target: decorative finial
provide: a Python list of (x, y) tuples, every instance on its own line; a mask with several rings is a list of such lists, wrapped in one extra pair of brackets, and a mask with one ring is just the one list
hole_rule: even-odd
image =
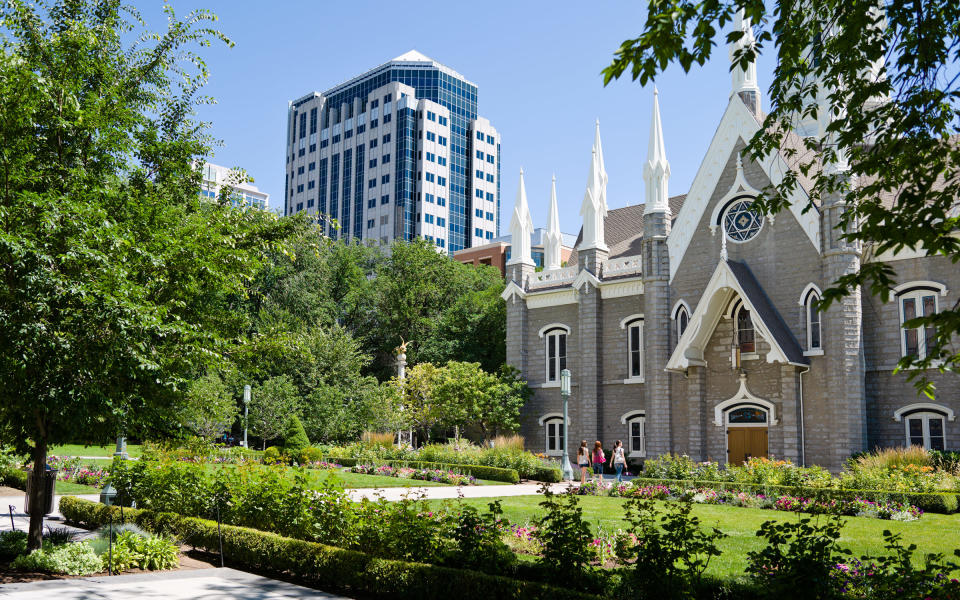
[(736, 166), (738, 171), (742, 171), (743, 167), (742, 160), (742, 155), (739, 151), (737, 154)]
[(721, 250), (720, 257), (722, 261), (728, 261), (727, 244), (727, 237), (724, 231), (722, 235)]

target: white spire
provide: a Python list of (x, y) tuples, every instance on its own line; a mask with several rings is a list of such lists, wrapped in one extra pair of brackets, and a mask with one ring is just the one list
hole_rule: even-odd
[(527, 201), (523, 175), (523, 171), (521, 168), (516, 202), (510, 225), (511, 239), (511, 258), (507, 264), (533, 264), (531, 249), (531, 235), (533, 231), (533, 225)]
[(547, 230), (544, 236), (544, 270), (560, 269), (561, 265), (561, 237), (556, 189), (556, 176), (554, 175), (552, 180), (550, 204), (548, 216)]
[(606, 191), (607, 177), (603, 164), (602, 149), (599, 132), (599, 121), (597, 121), (595, 136), (584, 199), (581, 207), (580, 214), (583, 218), (583, 233), (579, 249), (586, 249), (597, 248), (607, 250), (604, 240), (604, 220), (607, 215)]
[[(731, 96), (744, 92), (752, 92), (758, 95), (760, 91), (757, 81), (757, 74), (755, 61), (751, 61), (745, 70), (735, 66), (731, 71), (732, 83)], [(729, 54), (731, 65), (734, 61), (736, 51), (752, 45), (755, 40), (749, 19), (744, 18), (744, 10), (737, 10), (734, 20), (734, 30), (743, 31), (745, 35), (729, 45)]]
[(671, 171), (666, 156), (658, 98), (658, 91), (655, 87), (654, 91), (653, 110), (648, 148), (647, 160), (644, 166), (644, 179), (646, 183), (645, 208), (645, 214), (663, 212), (670, 216), (670, 210), (668, 200), (668, 182)]

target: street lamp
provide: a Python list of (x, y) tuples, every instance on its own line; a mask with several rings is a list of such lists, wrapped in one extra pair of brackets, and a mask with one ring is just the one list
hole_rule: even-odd
[(243, 447), (247, 448), (248, 446), (247, 434), (248, 420), (248, 411), (251, 395), (251, 385), (245, 385), (243, 391), (244, 415), (244, 428)]
[(563, 403), (563, 416), (562, 463), (562, 475), (564, 480), (569, 481), (573, 480), (573, 472), (568, 453), (568, 402), (571, 391), (570, 386), (571, 372), (567, 369), (563, 369), (560, 374), (560, 390)]

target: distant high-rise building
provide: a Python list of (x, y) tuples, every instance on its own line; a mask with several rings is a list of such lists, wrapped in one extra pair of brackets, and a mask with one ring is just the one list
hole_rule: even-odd
[(455, 71), (413, 50), (323, 93), (313, 92), (290, 103), (287, 129), (284, 215), (303, 211), (325, 217), (324, 227), (332, 238), (370, 241), (381, 244), (422, 237), (446, 252), (488, 243), (499, 235), (500, 181), (500, 136), (487, 119), (477, 116), (477, 87)]
[(249, 206), (265, 210), (269, 209), (269, 194), (262, 192), (255, 186), (245, 181), (241, 181), (242, 176), (240, 171), (226, 167), (205, 162), (202, 168), (202, 180), (200, 193), (201, 197), (212, 199), (218, 199), (222, 187), (228, 187), (231, 191), (229, 198), (233, 207)]

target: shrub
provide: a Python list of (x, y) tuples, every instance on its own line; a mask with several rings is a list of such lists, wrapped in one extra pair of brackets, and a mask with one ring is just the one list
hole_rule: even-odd
[(297, 457), (303, 449), (311, 445), (301, 421), (297, 415), (294, 415), (288, 420), (284, 437), (283, 448), (283, 453), (288, 457)]
[(298, 463), (302, 465), (321, 462), (324, 459), (323, 452), (320, 448), (309, 446), (304, 448), (303, 448), (295, 458)]
[(12, 568), (30, 571), (74, 575), (87, 575), (104, 570), (104, 563), (88, 542), (66, 544), (58, 546), (46, 545), (41, 549), (29, 554), (23, 554), (17, 557), (11, 564)]
[(474, 506), (464, 505), (457, 516), (453, 532), (453, 539), (456, 544), (455, 556), (452, 562), (470, 568), (498, 572), (503, 572), (513, 567), (517, 561), (516, 556), (504, 542), (501, 536), (501, 528), (503, 524), (500, 519), (502, 512), (500, 500), (489, 503), (489, 512), (481, 514)]
[(286, 462), (284, 455), (283, 457), (280, 447), (272, 446), (264, 449), (262, 456), (262, 462), (269, 465), (276, 464), (282, 464)]
[(27, 548), (27, 533), (24, 531), (2, 531), (0, 534), (0, 561), (9, 561), (20, 555), (25, 553)]
[(0, 467), (0, 485), (10, 487), (21, 490), (26, 490), (27, 473), (24, 471), (14, 466), (7, 466), (5, 467)]
[(535, 534), (541, 545), (542, 551), (538, 562), (560, 581), (575, 583), (584, 578), (586, 568), (592, 556), (591, 546), (593, 539), (589, 527), (583, 519), (582, 510), (579, 506), (576, 496), (567, 494), (556, 496), (545, 483), (540, 490), (545, 499), (539, 504), (544, 510), (543, 516), (535, 522), (536, 528)]
[(837, 565), (845, 562), (845, 557), (838, 545), (842, 523), (839, 517), (833, 517), (822, 523), (812, 523), (810, 518), (801, 519), (797, 522), (785, 521), (781, 522), (769, 521), (763, 523), (757, 534), (768, 542), (762, 550), (748, 552), (748, 574), (773, 597), (830, 599), (838, 596), (837, 581), (833, 575)]
[(328, 457), (327, 460), (349, 468), (360, 467), (374, 467), (378, 464), (394, 467), (408, 467), (416, 469), (436, 469), (457, 472), (479, 479), (512, 483), (519, 483), (519, 475), (516, 470), (485, 466), (481, 465), (438, 463), (422, 461), (390, 460), (363, 462), (356, 459), (333, 457)]
[(660, 598), (695, 598), (694, 592), (700, 587), (703, 574), (712, 558), (721, 554), (716, 542), (727, 536), (714, 527), (711, 531), (701, 530), (699, 518), (691, 515), (692, 503), (688, 501), (667, 505), (661, 509), (653, 499), (634, 498), (627, 502), (626, 510), (627, 520), (632, 525), (629, 534), (620, 536), (616, 544), (616, 553), (620, 562), (625, 564), (632, 563), (632, 567), (625, 581), (627, 595), (641, 595)]
[[(378, 558), (364, 553), (279, 536), (275, 534), (227, 525), (222, 527), (224, 554), (231, 563), (252, 570), (259, 570), (276, 575), (292, 573), (308, 582), (322, 583), (325, 589), (403, 599), (448, 600), (452, 597), (462, 600), (493, 598), (543, 600), (567, 600), (595, 598), (572, 590), (534, 582), (484, 574), (469, 570)], [(128, 508), (127, 517), (157, 534), (172, 535), (195, 547), (211, 552), (218, 552), (217, 522)], [(69, 521), (97, 528), (111, 518), (119, 519), (119, 509), (71, 497), (63, 497), (60, 502), (60, 511)]]

